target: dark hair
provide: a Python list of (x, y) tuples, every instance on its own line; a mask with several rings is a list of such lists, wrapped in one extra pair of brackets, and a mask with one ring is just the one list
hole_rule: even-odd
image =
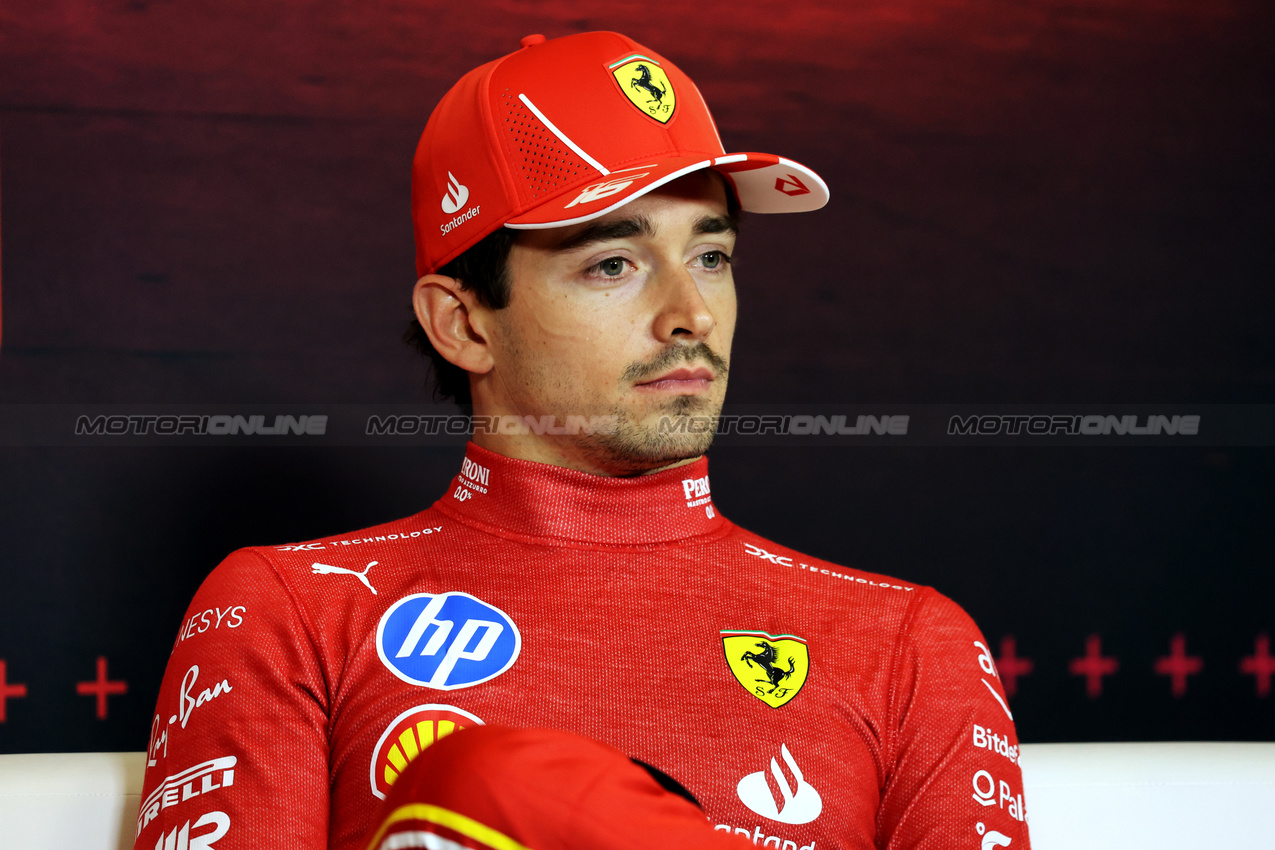
[[(483, 305), (493, 309), (502, 309), (508, 305), (511, 293), (508, 258), (516, 237), (515, 231), (501, 227), (440, 268), (436, 273), (457, 279), (464, 290), (472, 290)], [(434, 395), (436, 399), (452, 399), (464, 406), (472, 404), (468, 372), (445, 359), (435, 348), (418, 320), (413, 316), (403, 336), (404, 341), (430, 359), (433, 369)]]

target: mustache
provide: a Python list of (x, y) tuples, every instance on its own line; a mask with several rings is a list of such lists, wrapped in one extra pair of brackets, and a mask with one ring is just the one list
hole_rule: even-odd
[(694, 363), (701, 361), (707, 363), (716, 378), (724, 378), (729, 374), (729, 368), (727, 362), (704, 342), (688, 344), (678, 344), (664, 350), (649, 362), (630, 364), (621, 376), (622, 380), (629, 382), (637, 382), (656, 377), (682, 363)]

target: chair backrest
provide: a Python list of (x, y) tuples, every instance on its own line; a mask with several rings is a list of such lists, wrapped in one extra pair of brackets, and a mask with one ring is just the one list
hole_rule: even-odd
[(145, 763), (145, 752), (0, 755), (0, 847), (48, 850), (124, 850), (133, 846)]
[[(1156, 743), (1152, 744), (1027, 744), (1020, 747), (1026, 807), (1034, 850), (1190, 850), (1203, 847), (1274, 848), (1272, 822), (1275, 811), (1275, 743)], [(145, 753), (74, 753), (58, 754), (0, 755), (0, 848), (39, 848), (43, 850), (129, 850), (133, 845), (144, 767)], [(977, 847), (977, 836), (971, 836), (970, 848)]]
[(1183, 850), (1208, 847), (1275, 848), (1275, 743), (1121, 743), (1117, 744), (1030, 744), (1021, 746), (1024, 794), (1033, 850)]

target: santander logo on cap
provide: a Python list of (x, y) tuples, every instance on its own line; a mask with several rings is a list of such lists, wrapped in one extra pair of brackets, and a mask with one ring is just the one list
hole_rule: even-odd
[(440, 203), (440, 207), (444, 214), (449, 216), (456, 214), (452, 219), (442, 222), (439, 226), (440, 235), (446, 236), (452, 231), (478, 216), (482, 210), (478, 204), (466, 209), (466, 205), (470, 198), (470, 189), (465, 185), (461, 184), (452, 172), (447, 171), (448, 178), (447, 189)]
[(469, 197), (469, 188), (461, 183), (449, 170), (448, 175), (448, 190), (441, 202), (441, 208), (443, 212), (449, 215), (457, 213), (465, 204)]

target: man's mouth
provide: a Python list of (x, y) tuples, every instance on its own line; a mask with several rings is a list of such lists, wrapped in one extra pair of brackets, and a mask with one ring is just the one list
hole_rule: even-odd
[(696, 393), (704, 391), (708, 389), (714, 378), (713, 372), (707, 367), (690, 368), (682, 367), (651, 380), (639, 383), (634, 386), (639, 390), (653, 392)]

